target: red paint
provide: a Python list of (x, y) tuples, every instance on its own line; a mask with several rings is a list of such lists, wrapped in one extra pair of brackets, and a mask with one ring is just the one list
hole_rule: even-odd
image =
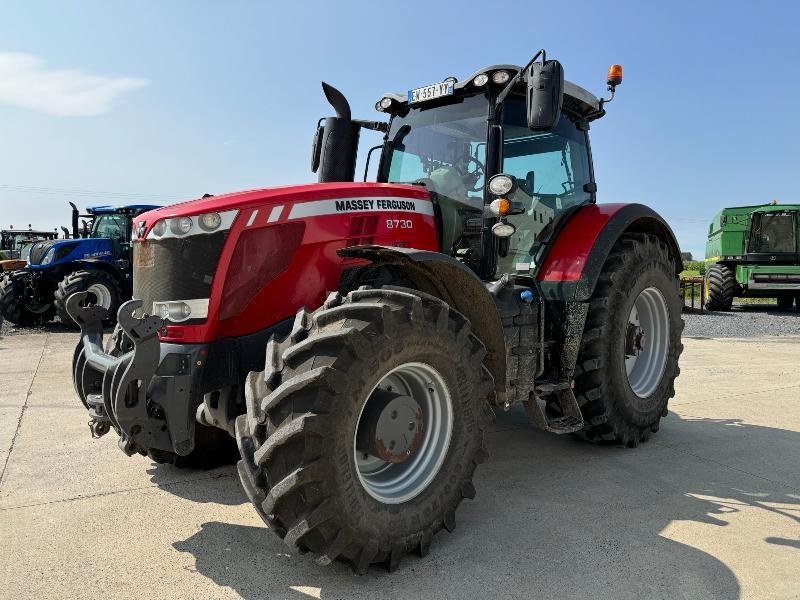
[[(220, 320), (225, 282), (235, 273), (228, 273), (237, 243), (243, 232), (270, 227), (277, 228), (300, 219), (287, 221), (292, 207), (313, 201), (344, 198), (381, 197), (405, 198), (427, 203), (432, 202), (426, 190), (418, 186), (370, 183), (328, 183), (280, 187), (216, 196), (170, 206), (142, 214), (135, 223), (146, 222), (146, 234), (159, 218), (185, 216), (236, 209), (240, 211), (233, 223), (223, 248), (211, 288), (208, 318), (204, 323), (195, 325), (169, 325), (159, 337), (166, 342), (195, 343), (208, 342), (225, 337), (241, 336), (261, 330), (293, 316), (299, 308), (304, 306), (311, 310), (320, 306), (329, 292), (337, 289), (342, 270), (364, 261), (339, 257), (335, 251), (349, 245), (370, 244), (409, 247), (425, 250), (440, 250), (434, 215), (406, 211), (350, 212), (302, 218), (305, 225), (302, 241), (286, 267), (251, 291), (249, 300), (240, 311), (238, 306), (231, 317)], [(283, 206), (279, 219), (271, 223), (266, 222), (273, 208)], [(412, 228), (390, 227), (389, 220), (411, 222)], [(251, 225), (247, 225), (254, 210), (259, 210)], [(275, 273), (274, 269), (264, 269), (265, 273)]]
[(574, 214), (556, 239), (545, 259), (541, 267), (537, 277), (540, 281), (547, 282), (576, 281), (580, 280), (586, 261), (600, 233), (612, 216), (627, 204), (589, 204), (580, 209)]

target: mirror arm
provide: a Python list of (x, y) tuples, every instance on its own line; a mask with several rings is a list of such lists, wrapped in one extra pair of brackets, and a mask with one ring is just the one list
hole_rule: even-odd
[(366, 129), (387, 133), (389, 128), (389, 124), (385, 122), (375, 121), (362, 120), (358, 119), (353, 119), (353, 122), (357, 124)]
[(509, 94), (513, 88), (519, 81), (523, 75), (540, 56), (541, 56), (543, 62), (546, 61), (546, 53), (545, 49), (540, 49), (528, 63), (526, 66), (519, 70), (498, 95), (495, 104), (495, 108), (498, 108)]

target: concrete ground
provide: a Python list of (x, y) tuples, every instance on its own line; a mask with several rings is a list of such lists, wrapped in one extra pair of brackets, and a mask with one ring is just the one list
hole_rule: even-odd
[(127, 458), (117, 449), (114, 436), (90, 440), (86, 414), (71, 388), (69, 365), (75, 334), (55, 331), (0, 337), (0, 598), (122, 597), (129, 598), (191, 597), (304, 598), (800, 598), (800, 338), (686, 339), (676, 397), (658, 435), (637, 449), (603, 448), (531, 430), (520, 413), (501, 414), (488, 438), (492, 458), (477, 471), (477, 498), (461, 505), (456, 531), (438, 535), (427, 558), (406, 557), (394, 574), (376, 570), (357, 578), (345, 565), (317, 566), (309, 556), (291, 556), (282, 542), (265, 528), (247, 502), (232, 468), (197, 473), (156, 465), (140, 457)]

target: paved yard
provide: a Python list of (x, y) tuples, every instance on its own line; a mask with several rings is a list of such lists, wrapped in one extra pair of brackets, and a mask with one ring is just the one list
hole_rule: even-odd
[(427, 558), (407, 557), (395, 574), (377, 570), (358, 578), (345, 566), (318, 567), (309, 556), (289, 556), (285, 546), (262, 525), (243, 495), (232, 467), (209, 472), (186, 472), (122, 455), (111, 434), (98, 441), (90, 439), (86, 413), (71, 390), (69, 365), (75, 333), (39, 331), (0, 339), (0, 598), (105, 597), (280, 598), (800, 598), (800, 338), (687, 339), (677, 395), (658, 435), (637, 449), (597, 448), (567, 437), (555, 437), (532, 430), (517, 411), (500, 415), (488, 439), (492, 458), (477, 471), (477, 499), (462, 504), (455, 533), (438, 535)]

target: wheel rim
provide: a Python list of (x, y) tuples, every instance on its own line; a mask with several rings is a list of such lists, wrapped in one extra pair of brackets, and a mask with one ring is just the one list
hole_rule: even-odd
[(438, 472), (447, 454), (453, 425), (452, 401), (445, 381), (435, 368), (423, 363), (411, 362), (396, 367), (383, 377), (372, 390), (360, 413), (354, 439), (354, 460), (359, 480), (363, 488), (375, 499), (385, 504), (398, 504), (414, 498), (427, 488)]
[(94, 296), (94, 305), (107, 309), (111, 308), (111, 291), (104, 285), (95, 283), (89, 286), (87, 290), (88, 293)]
[(665, 368), (669, 344), (669, 313), (665, 299), (661, 291), (654, 287), (643, 289), (636, 299), (630, 313), (625, 334), (625, 367), (629, 384), (633, 392), (640, 398), (647, 398), (654, 392), (661, 380)]

